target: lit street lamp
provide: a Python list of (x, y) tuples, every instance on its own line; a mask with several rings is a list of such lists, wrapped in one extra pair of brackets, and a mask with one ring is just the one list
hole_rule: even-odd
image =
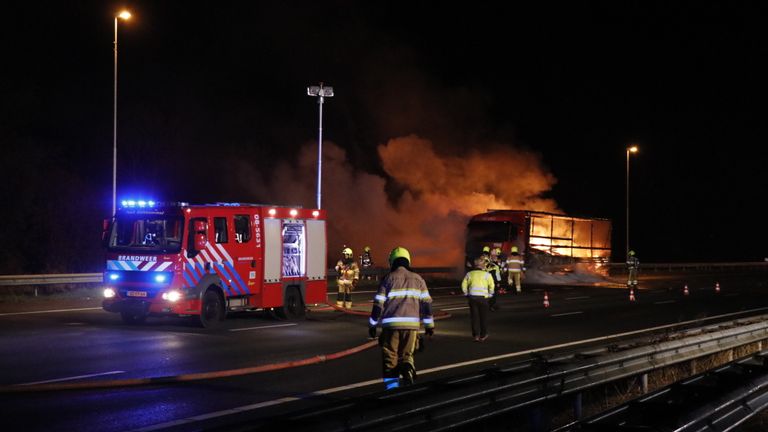
[(117, 67), (118, 53), (117, 49), (118, 41), (118, 19), (128, 20), (131, 16), (131, 13), (126, 10), (124, 10), (114, 17), (114, 63), (113, 108), (113, 175), (112, 208), (112, 215), (114, 215), (116, 210), (116, 190), (117, 150), (117, 77), (118, 71)]
[(626, 250), (626, 257), (630, 249), (629, 244), (629, 167), (630, 153), (635, 153), (638, 151), (638, 147), (633, 145), (626, 149), (626, 244), (625, 242)]
[(321, 209), (321, 182), (322, 160), (322, 111), (324, 99), (326, 97), (334, 97), (333, 87), (325, 87), (321, 81), (320, 86), (311, 86), (307, 87), (307, 94), (310, 96), (318, 96), (319, 112), (319, 127), (318, 150), (317, 188), (317, 208)]

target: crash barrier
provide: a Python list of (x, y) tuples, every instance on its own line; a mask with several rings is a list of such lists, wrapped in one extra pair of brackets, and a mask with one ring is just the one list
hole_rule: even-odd
[[(717, 368), (670, 385), (586, 419), (574, 422), (555, 430), (555, 432), (625, 430), (672, 430), (683, 432), (718, 430), (725, 431), (742, 424), (756, 414), (768, 407), (768, 351), (763, 351), (756, 354), (728, 363)], [(711, 425), (717, 425), (717, 429), (711, 429)]]
[[(0, 286), (27, 286), (36, 285), (103, 283), (103, 273), (76, 273), (74, 274), (48, 274), (26, 275), (0, 275)], [(720, 271), (735, 270), (768, 270), (768, 262), (737, 262), (733, 263), (642, 263), (640, 268), (644, 271), (697, 271), (716, 270)], [(463, 274), (464, 269), (453, 267), (420, 267), (413, 270), (420, 274)], [(378, 268), (361, 269), (361, 275), (382, 276), (389, 272), (389, 268), (377, 267)], [(626, 263), (610, 263), (606, 264), (612, 272), (620, 272), (626, 269)], [(330, 278), (338, 276), (334, 269), (329, 269), (326, 274)]]
[[(79, 274), (49, 274), (27, 275), (0, 275), (0, 286), (22, 286), (64, 284), (103, 283), (103, 273), (81, 273)], [(412, 269), (419, 274), (443, 274), (456, 272), (459, 269), (452, 267), (422, 267)], [(389, 268), (372, 268), (360, 270), (362, 275), (382, 276), (389, 272)], [(326, 272), (328, 277), (335, 277), (339, 274), (333, 269), (330, 269)]]
[(630, 377), (641, 376), (655, 370), (754, 343), (768, 339), (768, 315), (757, 316), (668, 333), (662, 338), (657, 334), (633, 340), (616, 341), (603, 347), (584, 347), (566, 352), (530, 352), (530, 359), (469, 374), (447, 378), (353, 399), (334, 402), (302, 411), (266, 419), (248, 419), (248, 425), (253, 430), (279, 426), (288, 430), (339, 431), (405, 430), (438, 431), (451, 429), (474, 430), (485, 422), (502, 415), (514, 413), (522, 408), (532, 408), (544, 402), (570, 395), (576, 397), (588, 389)]

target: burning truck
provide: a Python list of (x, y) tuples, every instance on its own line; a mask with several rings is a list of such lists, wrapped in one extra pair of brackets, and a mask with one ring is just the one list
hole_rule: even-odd
[(527, 210), (491, 210), (471, 217), (467, 225), (465, 251), (466, 262), (471, 263), (487, 245), (490, 249), (500, 248), (503, 255), (508, 255), (512, 246), (516, 246), (527, 267), (552, 272), (572, 270), (576, 264), (584, 263), (590, 271), (600, 271), (610, 262), (611, 250), (611, 220), (602, 218), (577, 217), (560, 214)]

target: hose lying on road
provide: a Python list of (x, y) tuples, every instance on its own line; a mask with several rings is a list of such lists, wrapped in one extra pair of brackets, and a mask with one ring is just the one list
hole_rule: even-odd
[[(246, 375), (280, 370), (290, 368), (311, 365), (341, 358), (360, 352), (378, 345), (378, 340), (371, 340), (361, 345), (331, 354), (314, 356), (304, 359), (264, 365), (218, 371), (149, 378), (137, 378), (117, 380), (95, 381), (68, 383), (57, 383), (26, 385), (10, 385), (0, 386), (0, 393), (21, 393), (72, 390), (85, 390), (179, 383)], [(365, 312), (341, 308), (329, 304), (331, 308), (355, 315), (369, 315)], [(450, 314), (439, 311), (435, 316), (435, 320), (449, 318)]]
[(180, 383), (193, 381), (213, 379), (275, 371), (289, 368), (309, 365), (337, 359), (357, 353), (377, 345), (378, 341), (372, 340), (361, 345), (335, 353), (324, 355), (319, 355), (300, 360), (249, 367), (218, 371), (149, 378), (138, 378), (117, 380), (70, 383), (58, 383), (30, 385), (12, 385), (0, 386), (0, 393), (13, 393), (36, 392), (70, 390), (82, 390), (137, 386)]

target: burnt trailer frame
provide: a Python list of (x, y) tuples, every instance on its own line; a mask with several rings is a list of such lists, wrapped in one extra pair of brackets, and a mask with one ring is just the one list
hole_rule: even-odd
[(550, 270), (567, 270), (570, 265), (577, 263), (586, 263), (597, 268), (609, 263), (611, 256), (611, 234), (612, 224), (611, 219), (570, 215), (530, 210), (509, 210), (491, 209), (486, 212), (472, 216), (467, 225), (465, 249), (466, 260), (469, 263), (482, 252), (482, 247), (501, 248), (504, 256), (508, 255), (512, 246), (516, 246), (526, 262), (526, 266)]

